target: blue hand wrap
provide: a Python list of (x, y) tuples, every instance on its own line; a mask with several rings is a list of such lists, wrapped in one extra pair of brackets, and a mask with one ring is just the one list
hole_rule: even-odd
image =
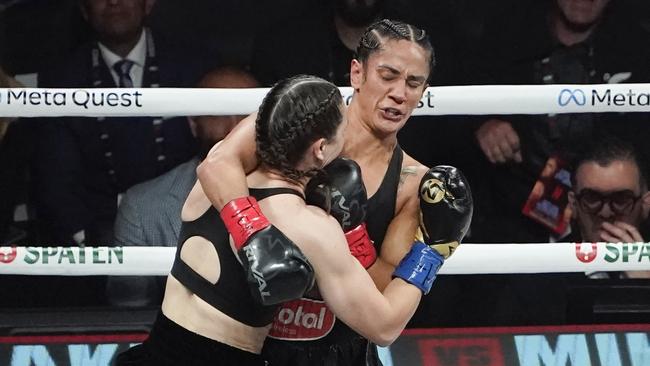
[(393, 273), (393, 277), (398, 277), (419, 288), (426, 296), (429, 292), (439, 270), (445, 259), (438, 253), (422, 242), (416, 241), (412, 246), (410, 251), (401, 261)]

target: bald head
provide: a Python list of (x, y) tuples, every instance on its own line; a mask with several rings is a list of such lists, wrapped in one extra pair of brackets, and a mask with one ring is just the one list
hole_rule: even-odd
[(211, 71), (202, 77), (197, 86), (200, 88), (254, 88), (259, 86), (259, 84), (251, 74), (241, 69), (233, 67), (222, 67)]
[[(223, 139), (245, 116), (237, 115), (225, 115), (223, 116), (200, 116), (190, 118), (192, 130), (200, 144), (200, 152), (202, 159), (214, 144)], [(252, 88), (259, 87), (259, 84), (252, 75), (244, 70), (233, 67), (223, 67), (211, 71), (202, 77), (197, 86), (200, 88)]]

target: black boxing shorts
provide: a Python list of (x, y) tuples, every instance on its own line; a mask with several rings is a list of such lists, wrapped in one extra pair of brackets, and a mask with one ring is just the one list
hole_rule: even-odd
[(245, 351), (196, 334), (178, 325), (160, 313), (153, 326), (149, 336), (144, 342), (118, 355), (115, 361), (115, 366), (174, 366), (183, 365), (202, 366), (225, 365), (260, 366), (264, 366), (265, 363), (260, 355)]

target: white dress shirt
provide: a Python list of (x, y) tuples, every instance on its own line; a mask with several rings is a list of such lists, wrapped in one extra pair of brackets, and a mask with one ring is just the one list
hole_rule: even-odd
[[(147, 39), (145, 30), (143, 30), (137, 43), (124, 59), (128, 59), (134, 63), (130, 70), (129, 74), (133, 83), (133, 87), (142, 87), (143, 73), (146, 59)], [(113, 65), (123, 59), (122, 57), (114, 53), (101, 43), (98, 44), (103, 59), (108, 67), (116, 85), (119, 85), (119, 76), (113, 68)]]

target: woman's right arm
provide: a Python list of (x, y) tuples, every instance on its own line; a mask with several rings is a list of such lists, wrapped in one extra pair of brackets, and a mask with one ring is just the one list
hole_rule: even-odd
[(368, 273), (355, 257), (351, 255), (345, 238), (337, 222), (328, 217), (328, 222), (321, 220), (300, 227), (312, 227), (308, 240), (312, 245), (301, 248), (314, 268), (319, 290), (328, 306), (338, 318), (360, 334), (377, 344), (383, 346), (389, 345), (399, 336), (417, 308), (423, 292), (416, 287), (398, 278), (393, 279), (381, 294)]
[(257, 165), (255, 135), (255, 121), (257, 113), (253, 113), (244, 119), (227, 135), (225, 139), (215, 145), (210, 151), (207, 156), (199, 165), (197, 169), (197, 175), (203, 190), (213, 205), (220, 210), (229, 202), (236, 198), (249, 196), (246, 180), (246, 174), (255, 169)]

